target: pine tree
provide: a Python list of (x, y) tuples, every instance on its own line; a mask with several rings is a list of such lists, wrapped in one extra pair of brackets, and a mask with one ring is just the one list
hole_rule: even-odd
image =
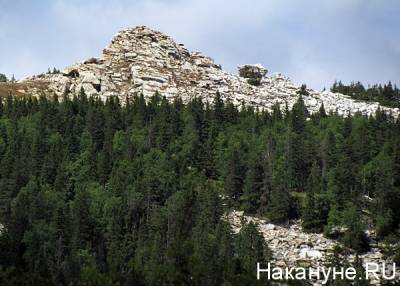
[(346, 225), (347, 229), (345, 234), (342, 240), (344, 244), (348, 247), (352, 248), (354, 250), (358, 253), (362, 253), (369, 250), (369, 244), (368, 239), (364, 231), (362, 221), (361, 212), (358, 205), (352, 205), (347, 207), (344, 216), (346, 219)]
[(324, 105), (324, 103), (322, 102), (318, 113), (319, 117), (324, 118), (328, 117), (327, 116)]
[(5, 74), (0, 73), (0, 82), (7, 82), (8, 80)]
[(253, 162), (247, 173), (244, 185), (244, 190), (242, 195), (240, 198), (241, 204), (241, 208), (246, 212), (255, 214), (260, 207), (261, 205), (261, 200), (264, 190), (270, 188), (265, 185), (265, 178), (264, 169), (261, 162), (257, 161)]
[(236, 240), (236, 250), (240, 261), (240, 265), (245, 271), (240, 280), (242, 285), (254, 285), (256, 282), (256, 277), (251, 274), (255, 264), (256, 266), (258, 262), (265, 266), (271, 259), (271, 253), (265, 241), (264, 237), (260, 233), (256, 225), (252, 221), (248, 224), (244, 225), (240, 231)]
[(334, 200), (337, 206), (341, 209), (345, 206), (352, 194), (355, 190), (355, 184), (354, 163), (352, 159), (352, 152), (348, 144), (344, 143), (344, 146), (342, 146), (342, 150), (334, 173), (335, 175), (334, 181), (336, 186), (334, 196)]
[(398, 227), (399, 223), (398, 215), (400, 212), (398, 209), (398, 205), (400, 202), (400, 194), (393, 184), (394, 181), (393, 176), (393, 161), (389, 154), (388, 146), (384, 146), (382, 151), (377, 157), (377, 164), (374, 177), (375, 177), (374, 192), (376, 195), (376, 206), (375, 210), (376, 218), (376, 228), (378, 237), (383, 238), (392, 232)]
[(307, 185), (306, 192), (305, 206), (302, 215), (302, 225), (304, 230), (310, 232), (319, 232), (322, 230), (323, 224), (320, 220), (321, 219), (318, 212), (316, 198), (317, 194), (321, 192), (321, 174), (320, 169), (316, 161), (314, 161), (311, 170), (310, 176), (309, 176)]
[(308, 172), (308, 157), (306, 143), (306, 132), (305, 128), (306, 124), (306, 119), (308, 112), (304, 104), (302, 97), (300, 96), (298, 100), (293, 107), (290, 117), (290, 127), (288, 131), (287, 148), (288, 171), (289, 187), (298, 191), (303, 191), (306, 183), (306, 175)]
[(320, 154), (322, 170), (322, 174), (323, 178), (327, 177), (329, 171), (334, 168), (337, 162), (337, 152), (336, 139), (334, 134), (332, 130), (328, 130), (320, 145)]
[(290, 126), (292, 131), (297, 134), (304, 134), (305, 131), (306, 119), (308, 115), (308, 111), (306, 107), (303, 99), (301, 95), (300, 95), (297, 101), (293, 106), (291, 114), (290, 122)]
[(225, 187), (230, 198), (232, 204), (236, 205), (239, 201), (240, 196), (242, 195), (244, 182), (245, 168), (240, 156), (239, 151), (234, 149), (228, 163), (228, 172), (227, 176), (225, 180)]
[(309, 94), (308, 90), (307, 92), (307, 88), (306, 84), (302, 84), (300, 88), (297, 92), (299, 95), (308, 96)]
[(224, 103), (218, 90), (214, 99), (213, 112), (213, 117), (216, 122), (220, 124), (224, 121), (224, 112), (225, 108)]
[(270, 203), (268, 209), (268, 216), (272, 222), (277, 223), (283, 223), (294, 216), (293, 205), (293, 200), (290, 194), (288, 186), (287, 173), (287, 169), (283, 156), (276, 161), (273, 168), (272, 187)]
[(91, 97), (89, 101), (89, 106), (88, 111), (86, 117), (86, 123), (87, 129), (91, 137), (94, 150), (96, 151), (100, 150), (103, 144), (104, 136), (104, 132), (103, 128), (104, 124), (104, 117), (103, 113), (100, 108), (99, 103), (95, 99)]

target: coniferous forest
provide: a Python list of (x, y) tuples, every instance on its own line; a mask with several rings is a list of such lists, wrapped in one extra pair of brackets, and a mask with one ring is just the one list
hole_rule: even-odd
[(238, 108), (217, 94), (213, 102), (206, 103), (197, 98), (185, 105), (178, 99), (171, 103), (157, 93), (148, 102), (141, 96), (130, 99), (123, 106), (115, 96), (104, 102), (94, 97), (88, 97), (83, 93), (73, 98), (2, 98), (0, 106), (0, 252), (0, 285), (267, 285), (268, 281), (256, 281), (256, 262), (268, 262), (271, 258), (271, 251), (254, 224), (247, 225), (236, 235), (221, 217), (231, 210), (243, 210), (246, 214), (266, 218), (274, 223), (283, 224), (292, 219), (301, 219), (304, 231), (324, 233), (327, 237), (333, 237), (359, 254), (369, 250), (369, 242), (364, 230), (373, 229), (380, 241), (397, 241), (400, 215), (400, 122), (378, 110), (374, 116), (368, 117), (359, 114), (343, 117), (333, 113), (327, 114), (322, 106), (317, 114), (309, 114), (300, 95), (292, 109), (280, 110), (277, 105), (271, 113), (243, 106)]
[(400, 91), (398, 87), (394, 85), (389, 81), (388, 83), (383, 85), (379, 84), (375, 84), (366, 88), (364, 86), (360, 81), (352, 82), (348, 85), (344, 84), (340, 81), (335, 81), (330, 90), (333, 92), (341, 93), (347, 95), (356, 100), (369, 101), (375, 101), (381, 103), (382, 105), (400, 108)]

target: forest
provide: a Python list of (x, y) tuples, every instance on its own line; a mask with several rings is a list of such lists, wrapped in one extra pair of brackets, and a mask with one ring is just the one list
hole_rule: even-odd
[(344, 84), (340, 81), (335, 81), (330, 90), (333, 92), (338, 92), (347, 95), (356, 100), (367, 101), (374, 101), (378, 102), (383, 105), (387, 106), (400, 108), (400, 90), (395, 84), (394, 87), (390, 80), (387, 84), (376, 84), (369, 86), (366, 89), (360, 81), (352, 82), (348, 85)]
[[(291, 110), (275, 106), (271, 112), (246, 106), (235, 107), (229, 100), (223, 101), (218, 93), (213, 102), (204, 102), (198, 97), (185, 104), (178, 98), (171, 102), (157, 93), (148, 101), (142, 96), (128, 97), (124, 105), (114, 96), (104, 101), (81, 92), (79, 96), (58, 98), (4, 97), (0, 102), (0, 285), (268, 285), (269, 281), (256, 281), (256, 262), (266, 263), (272, 259), (270, 249), (254, 224), (245, 225), (236, 235), (222, 216), (231, 210), (242, 210), (247, 214), (264, 218), (276, 224), (285, 224), (294, 219), (301, 219), (304, 231), (323, 233), (361, 254), (369, 249), (369, 241), (364, 230), (373, 230), (380, 241), (398, 241), (400, 210), (400, 122), (393, 117), (378, 110), (373, 117), (356, 114), (343, 117), (333, 113), (326, 113), (322, 105), (319, 113), (309, 114), (301, 96)], [(351, 285), (345, 281), (334, 281), (331, 285)], [(393, 252), (400, 260), (400, 251), (394, 248)], [(335, 260), (336, 265), (344, 262)]]

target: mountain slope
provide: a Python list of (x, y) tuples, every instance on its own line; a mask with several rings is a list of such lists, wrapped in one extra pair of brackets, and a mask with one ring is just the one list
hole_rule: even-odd
[[(169, 99), (179, 96), (186, 102), (195, 96), (200, 96), (209, 101), (213, 99), (218, 90), (223, 98), (228, 98), (238, 105), (243, 103), (265, 109), (270, 109), (275, 103), (291, 108), (298, 96), (299, 87), (293, 84), (287, 77), (277, 74), (270, 77), (265, 76), (266, 70), (258, 65), (241, 66), (240, 72), (241, 76), (226, 72), (209, 57), (197, 52), (190, 53), (183, 45), (177, 43), (167, 35), (142, 26), (121, 31), (114, 37), (109, 45), (103, 51), (103, 56), (99, 59), (93, 58), (66, 68), (62, 73), (34, 76), (19, 82), (14, 90), (19, 93), (76, 94), (82, 89), (89, 95), (98, 95), (103, 98), (113, 95), (118, 95), (123, 100), (127, 97), (143, 93), (146, 98), (158, 91)], [(319, 92), (312, 90), (308, 90), (309, 96), (304, 96), (305, 104), (311, 112), (317, 112), (323, 102), (327, 111), (336, 111), (340, 114), (354, 113), (358, 111), (369, 115), (374, 113), (379, 106), (378, 103), (357, 102), (348, 96), (327, 91)], [(382, 106), (383, 110), (391, 111), (396, 117), (400, 111), (396, 108), (390, 109)], [(250, 80), (256, 78), (257, 85), (249, 84)]]

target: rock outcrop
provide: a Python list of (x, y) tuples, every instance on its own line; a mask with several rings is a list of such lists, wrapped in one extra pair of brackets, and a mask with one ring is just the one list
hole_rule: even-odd
[(267, 69), (265, 69), (262, 65), (258, 64), (251, 65), (249, 64), (245, 64), (247, 65), (242, 65), (238, 66), (238, 71), (240, 76), (246, 78), (264, 78), (267, 73)]
[[(296, 221), (285, 227), (269, 223), (263, 219), (244, 215), (242, 211), (232, 211), (224, 216), (224, 219), (229, 222), (234, 233), (238, 233), (243, 225), (252, 221), (257, 224), (260, 232), (261, 232), (273, 254), (273, 263), (279, 267), (296, 267), (315, 268), (328, 266), (334, 251), (335, 246), (339, 244), (339, 242), (325, 237), (323, 234), (309, 233), (302, 232), (300, 221)], [(387, 276), (390, 277), (392, 270), (391, 266), (392, 260), (384, 256), (382, 251), (370, 235), (371, 243), (371, 250), (365, 254), (359, 255), (364, 267), (366, 263), (376, 263), (379, 265), (386, 263)], [(355, 261), (355, 253), (349, 252), (347, 256), (341, 258), (352, 263)], [(372, 285), (381, 285), (381, 279), (376, 279), (371, 273), (370, 277)], [(396, 266), (396, 273), (397, 281), (400, 280), (400, 269)], [(314, 285), (321, 285), (321, 281), (312, 281)]]
[[(141, 26), (120, 31), (112, 40), (111, 44), (104, 49), (102, 58), (92, 58), (66, 68), (62, 73), (34, 76), (19, 82), (24, 87), (17, 90), (21, 93), (46, 94), (78, 94), (82, 88), (88, 95), (97, 95), (103, 98), (114, 95), (118, 96), (123, 100), (133, 95), (143, 93), (145, 97), (150, 97), (157, 91), (170, 100), (180, 96), (185, 103), (195, 96), (200, 96), (205, 100), (212, 101), (217, 91), (221, 94), (223, 99), (230, 99), (235, 105), (245, 104), (269, 110), (276, 104), (292, 106), (297, 100), (299, 87), (295, 85), (286, 77), (278, 73), (266, 78), (267, 70), (260, 65), (244, 65), (239, 67), (239, 76), (224, 71), (209, 57), (197, 52), (189, 52), (183, 44), (179, 44), (163, 33)], [(376, 103), (358, 102), (347, 96), (327, 91), (319, 92), (309, 89), (309, 96), (304, 96), (305, 103), (311, 112), (318, 111), (322, 103), (327, 111), (337, 112), (342, 115), (359, 111), (365, 114), (373, 114), (380, 105)], [(397, 116), (400, 110), (381, 107)], [(248, 80), (256, 78), (256, 82)]]

